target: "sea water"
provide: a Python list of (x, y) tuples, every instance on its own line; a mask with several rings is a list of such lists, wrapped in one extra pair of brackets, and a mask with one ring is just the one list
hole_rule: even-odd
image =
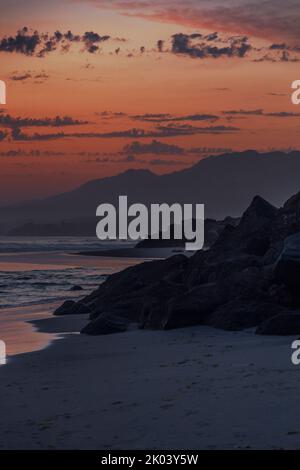
[[(101, 250), (124, 247), (125, 242), (101, 243), (95, 238), (90, 237), (78, 238), (55, 237), (47, 238), (0, 237), (0, 340), (5, 341), (9, 355), (33, 351), (43, 348), (53, 339), (53, 335), (38, 332), (28, 321), (33, 320), (51, 317), (56, 306), (69, 299), (78, 299), (88, 294), (104, 282), (108, 275), (123, 269), (139, 261), (128, 258), (88, 256), (77, 255), (78, 252)], [(79, 286), (81, 290), (71, 290), (75, 286)]]

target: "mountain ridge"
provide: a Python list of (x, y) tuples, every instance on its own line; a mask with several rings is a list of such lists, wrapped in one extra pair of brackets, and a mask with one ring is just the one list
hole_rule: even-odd
[(127, 195), (129, 205), (136, 202), (143, 203), (148, 206), (152, 203), (177, 203), (206, 204), (206, 217), (220, 220), (227, 216), (239, 217), (255, 195), (259, 195), (279, 207), (299, 189), (300, 157), (300, 151), (292, 151), (288, 153), (278, 151), (262, 153), (255, 150), (249, 150), (241, 152), (226, 153), (221, 155), (208, 157), (185, 169), (161, 175), (156, 174), (149, 170), (139, 169), (131, 169), (111, 177), (96, 178), (72, 190), (49, 197), (11, 206), (0, 207), (1, 222), (10, 228), (29, 222), (43, 223), (67, 221), (71, 219), (85, 217), (95, 217), (96, 209), (98, 205), (105, 202), (117, 205), (119, 195)]

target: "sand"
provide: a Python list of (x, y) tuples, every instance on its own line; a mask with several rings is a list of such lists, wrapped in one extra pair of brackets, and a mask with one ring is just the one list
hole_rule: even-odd
[(196, 327), (164, 332), (135, 330), (115, 335), (96, 337), (65, 333), (78, 331), (86, 319), (80, 316), (37, 320), (34, 325), (46, 332), (65, 332), (62, 337), (43, 350), (15, 356), (4, 366), (0, 367), (0, 449), (112, 449), (255, 449), (300, 448), (299, 398), (300, 394), (300, 366), (293, 366), (290, 359), (293, 337), (267, 337), (255, 336), (252, 331), (229, 333), (207, 327)]

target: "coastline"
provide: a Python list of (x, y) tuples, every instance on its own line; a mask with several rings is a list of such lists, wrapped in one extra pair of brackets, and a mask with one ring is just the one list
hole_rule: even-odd
[(300, 388), (299, 377), (300, 369), (292, 365), (290, 359), (290, 347), (293, 337), (265, 337), (253, 335), (253, 330), (230, 333), (208, 327), (196, 327), (167, 331), (134, 330), (119, 334), (94, 337), (76, 334), (86, 317), (81, 315), (67, 317), (54, 317), (30, 322), (43, 333), (60, 334), (61, 340), (52, 342), (50, 346), (39, 351), (20, 355), (0, 370), (1, 415), (0, 432), (2, 437), (0, 449), (179, 449), (240, 449), (247, 448), (272, 449), (283, 448), (290, 449), (298, 447), (300, 429), (296, 413)]
[(0, 309), (0, 328), (1, 340), (5, 341), (6, 345), (6, 353), (9, 362), (15, 356), (41, 350), (45, 348), (49, 345), (56, 339), (55, 335), (47, 331), (41, 332), (35, 324), (36, 320), (52, 319), (54, 310), (61, 304), (61, 301), (56, 301), (25, 306), (12, 307)]
[(73, 253), (76, 255), (90, 257), (101, 257), (120, 258), (149, 260), (156, 259), (165, 259), (179, 253), (188, 256), (192, 253), (184, 250), (184, 248), (177, 247), (165, 248), (140, 248), (132, 247), (130, 248), (125, 248), (106, 250), (88, 251)]

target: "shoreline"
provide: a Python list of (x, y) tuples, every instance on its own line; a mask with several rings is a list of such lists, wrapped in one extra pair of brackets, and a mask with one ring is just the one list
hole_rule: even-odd
[(54, 310), (61, 304), (61, 301), (43, 303), (26, 306), (4, 308), (0, 310), (0, 326), (1, 340), (5, 341), (6, 345), (7, 360), (10, 361), (16, 356), (28, 353), (42, 350), (51, 344), (56, 338), (52, 333), (47, 331), (41, 332), (35, 324), (35, 321), (54, 318), (53, 315)]
[(298, 447), (300, 428), (295, 411), (298, 406), (300, 368), (293, 366), (290, 360), (290, 346), (294, 337), (265, 337), (254, 335), (253, 330), (230, 332), (200, 326), (168, 331), (135, 330), (113, 335), (92, 337), (75, 333), (86, 319), (84, 314), (30, 321), (40, 332), (60, 334), (61, 339), (41, 350), (20, 355), (0, 370), (1, 415), (0, 430), (2, 449), (177, 449), (234, 449), (253, 448), (270, 449)]
[(173, 247), (169, 248), (138, 248), (133, 247), (129, 248), (125, 248), (105, 250), (97, 250), (78, 252), (72, 253), (75, 255), (91, 257), (107, 257), (116, 258), (139, 259), (149, 260), (154, 259), (164, 259), (170, 256), (175, 255), (179, 253), (188, 256), (190, 252), (186, 252), (183, 247), (182, 250), (179, 246), (178, 248)]

